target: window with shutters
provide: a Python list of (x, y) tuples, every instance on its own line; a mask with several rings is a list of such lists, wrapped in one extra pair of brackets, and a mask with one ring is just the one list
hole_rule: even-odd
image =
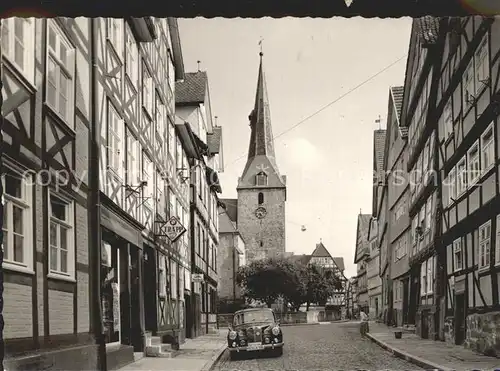
[(452, 107), (452, 103), (451, 98), (446, 104), (444, 108), (443, 114), (444, 134), (445, 139), (447, 139), (452, 133), (453, 135), (453, 120)]
[(463, 264), (464, 264), (463, 256), (464, 256), (462, 245), (462, 239), (458, 239), (453, 242), (453, 259), (454, 269), (452, 270), (456, 271), (454, 272), (462, 270), (464, 268)]
[(488, 40), (488, 33), (486, 33), (476, 51), (474, 56), (475, 62), (475, 93), (477, 97), (480, 94), (482, 90), (488, 86), (490, 77), (489, 53)]
[(484, 173), (488, 171), (493, 167), (496, 160), (495, 157), (495, 151), (494, 130), (494, 126), (492, 122), (484, 132), (481, 136), (481, 162), (482, 172)]
[(491, 232), (491, 221), (488, 221), (479, 228), (479, 234), (478, 257), (478, 265), (479, 269), (487, 269), (490, 265), (490, 254)]
[(25, 271), (31, 273), (33, 270), (33, 246), (32, 239), (33, 233), (32, 202), (32, 189), (33, 179), (29, 176), (27, 171), (15, 170), (9, 167), (3, 169), (1, 178), (3, 186), (3, 245), (2, 245), (4, 256), (3, 268), (8, 269)]
[(74, 216), (74, 202), (59, 195), (56, 195), (49, 191), (49, 214), (50, 218), (49, 229), (49, 275), (61, 278), (67, 278), (74, 279), (75, 273)]
[(471, 186), (475, 184), (479, 179), (481, 174), (480, 159), (479, 145), (479, 141), (476, 141), (467, 152), (468, 172), (468, 185)]
[(457, 181), (457, 186), (456, 188), (457, 192), (457, 196), (461, 195), (466, 191), (467, 187), (467, 175), (466, 160), (465, 155), (459, 162), (457, 165), (456, 169)]
[(267, 186), (267, 181), (268, 183), (267, 176), (264, 172), (260, 172), (260, 173), (256, 175), (256, 185), (259, 186)]
[(124, 155), (123, 146), (124, 146), (123, 139), (124, 123), (118, 112), (112, 103), (108, 100), (108, 125), (107, 129), (108, 161), (108, 166), (114, 173), (117, 176), (121, 179), (123, 179), (123, 173), (124, 169), (123, 162), (123, 153)]
[(46, 95), (46, 103), (70, 128), (74, 130), (74, 101), (75, 79), (75, 50), (54, 19), (49, 19), (47, 23), (47, 54)]
[(1, 26), (1, 32), (0, 37), (3, 56), (8, 59), (11, 64), (15, 66), (30, 83), (34, 84), (35, 64), (35, 26), (36, 18), (11, 17), (2, 19)]

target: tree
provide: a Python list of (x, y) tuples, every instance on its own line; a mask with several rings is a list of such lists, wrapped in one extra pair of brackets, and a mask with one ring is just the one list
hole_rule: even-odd
[(248, 265), (239, 268), (237, 275), (237, 282), (243, 289), (244, 295), (246, 298), (264, 302), (269, 307), (280, 297), (285, 298), (290, 293), (290, 287), (297, 283), (293, 273), (293, 266), (289, 260), (280, 258), (269, 258), (263, 260), (253, 261)]
[(341, 289), (342, 285), (341, 279), (331, 270), (322, 268), (313, 264), (308, 264), (306, 271), (306, 296), (307, 310), (309, 310), (310, 304), (314, 303), (324, 307), (329, 297), (333, 295), (335, 291)]

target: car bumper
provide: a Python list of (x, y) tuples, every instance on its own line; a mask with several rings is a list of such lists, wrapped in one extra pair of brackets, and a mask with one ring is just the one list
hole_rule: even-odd
[(282, 343), (277, 343), (263, 344), (261, 349), (254, 349), (248, 350), (248, 346), (230, 347), (228, 347), (228, 348), (230, 352), (243, 352), (250, 351), (248, 352), (262, 351), (272, 349), (281, 348), (284, 346), (284, 342), (280, 342)]

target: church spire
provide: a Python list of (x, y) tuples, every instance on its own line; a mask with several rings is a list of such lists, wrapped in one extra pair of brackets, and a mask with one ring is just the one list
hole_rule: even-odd
[(259, 43), (261, 49), (259, 54), (260, 61), (254, 107), (249, 116), (251, 131), (247, 162), (241, 178), (239, 182), (239, 187), (252, 187), (257, 185), (256, 176), (264, 177), (268, 180), (262, 180), (264, 184), (270, 187), (279, 188), (285, 187), (286, 179), (282, 178), (279, 172), (275, 157), (274, 140), (272, 130), (268, 96), (263, 64), (262, 39)]
[(254, 107), (249, 117), (250, 125), (252, 130), (248, 156), (249, 160), (259, 155), (267, 156), (274, 163), (275, 156), (274, 147), (274, 143), (272, 131), (268, 97), (263, 65), (263, 53), (261, 48), (260, 54), (260, 62), (257, 85)]

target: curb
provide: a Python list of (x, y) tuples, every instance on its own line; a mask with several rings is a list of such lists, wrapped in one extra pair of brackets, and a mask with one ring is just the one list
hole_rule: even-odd
[(319, 325), (319, 323), (289, 323), (285, 324), (281, 324), (279, 325), (280, 327), (295, 326), (308, 326)]
[(378, 339), (374, 336), (369, 333), (366, 333), (366, 336), (372, 341), (378, 345), (385, 350), (389, 351), (397, 357), (405, 360), (425, 369), (429, 370), (450, 371), (454, 371), (453, 369), (439, 365), (419, 357), (412, 355), (401, 350), (391, 346), (384, 342)]
[(226, 350), (227, 346), (228, 345), (224, 343), (216, 352), (216, 353), (212, 358), (212, 359), (206, 362), (201, 371), (211, 371), (213, 370), (215, 365), (220, 359)]

